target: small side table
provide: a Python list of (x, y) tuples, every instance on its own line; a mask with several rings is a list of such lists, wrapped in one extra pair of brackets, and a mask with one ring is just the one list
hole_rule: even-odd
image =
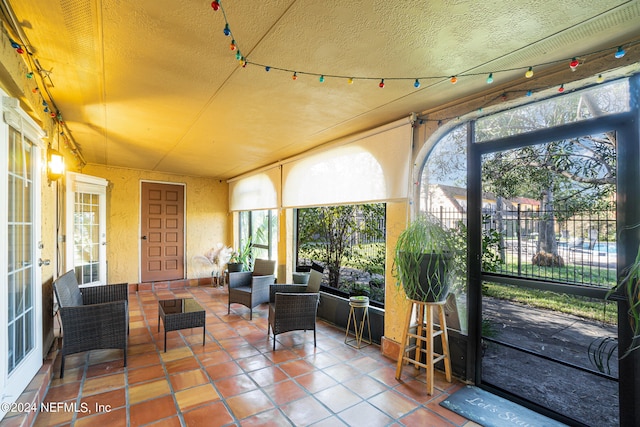
[(168, 331), (172, 331), (197, 327), (203, 327), (203, 347), (205, 344), (205, 311), (193, 298), (181, 298), (177, 299), (160, 300), (158, 310), (158, 333), (160, 328), (160, 318), (164, 326), (164, 350), (166, 353), (166, 339)]
[[(365, 296), (355, 296), (350, 298), (349, 302), (350, 308), (348, 323), (347, 325), (345, 339), (345, 344), (349, 345), (355, 348), (359, 349), (367, 345), (372, 344), (370, 324), (370, 319), (368, 314), (369, 298)], [(362, 309), (362, 318), (358, 323), (356, 312), (357, 309)], [(367, 325), (368, 337), (368, 341), (363, 339), (363, 335), (365, 324)], [(353, 324), (355, 338), (349, 338), (351, 324)]]

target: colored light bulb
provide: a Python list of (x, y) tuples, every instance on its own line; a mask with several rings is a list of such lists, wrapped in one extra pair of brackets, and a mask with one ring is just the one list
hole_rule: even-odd
[(34, 87), (32, 90), (32, 92), (35, 93), (33, 94), (38, 93), (39, 89), (38, 87)]
[(352, 78), (348, 78), (348, 84), (353, 84), (354, 79)]
[(26, 75), (26, 76), (28, 79), (32, 79), (34, 77), (34, 73), (32, 72), (28, 72)]
[(532, 96), (532, 91), (530, 90), (528, 90), (526, 94), (527, 97)]
[(17, 53), (22, 54), (24, 53), (24, 49), (22, 47), (18, 47), (16, 50)]
[(297, 80), (298, 76), (297, 78), (297, 72), (293, 72), (295, 73), (292, 75), (292, 80)]
[(564, 84), (560, 84), (562, 85), (558, 88), (558, 92), (562, 93), (562, 91), (563, 93), (565, 89), (564, 88)]
[(615, 58), (618, 59), (619, 59), (625, 56), (626, 52), (622, 47), (621, 45), (620, 47), (618, 47), (616, 52), (614, 55)]
[(240, 51), (239, 50), (237, 51), (235, 56), (237, 60), (240, 60), (242, 57), (242, 55)]
[(452, 76), (450, 79), (450, 81), (452, 84), (456, 84), (458, 80), (456, 76)]
[(47, 106), (48, 105), (46, 101), (47, 100), (43, 100), (42, 103), (43, 106)]
[(50, 111), (50, 116), (52, 117), (56, 117), (56, 113), (52, 111), (51, 113)]
[(531, 78), (534, 74), (532, 67), (529, 67), (525, 74), (526, 79), (527, 78)]
[(385, 86), (384, 79), (381, 79), (380, 84), (379, 82), (379, 87), (382, 88), (386, 87)]
[(325, 80), (324, 74), (323, 76), (322, 74), (319, 78), (319, 82), (323, 83)]
[(237, 48), (235, 40), (232, 40), (230, 44), (230, 49), (233, 51), (235, 51)]
[(12, 47), (12, 48), (16, 49), (20, 48), (20, 45), (16, 42), (15, 41), (10, 39), (10, 43)]
[(569, 65), (572, 70), (575, 70), (579, 65), (579, 61), (574, 57), (571, 61)]
[(596, 80), (597, 83), (602, 83), (604, 80), (604, 76), (603, 78), (602, 74), (599, 74)]
[(223, 32), (225, 36), (230, 36), (231, 32), (228, 24), (225, 24), (225, 26)]
[(270, 66), (266, 66), (265, 69), (266, 72), (269, 72), (271, 68)]
[(220, 5), (219, 1), (215, 0), (211, 3), (211, 7), (212, 7), (214, 11), (218, 11), (220, 7)]
[(415, 79), (414, 86), (415, 88), (419, 88), (421, 84), (420, 83), (418, 79)]
[(45, 112), (49, 112), (49, 111), (48, 107), (45, 107), (43, 111)]
[(493, 83), (494, 79), (493, 80), (493, 75), (491, 72), (487, 78), (486, 83), (489, 84)]

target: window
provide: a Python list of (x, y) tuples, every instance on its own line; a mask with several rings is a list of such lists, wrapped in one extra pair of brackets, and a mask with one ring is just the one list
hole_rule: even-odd
[(277, 210), (257, 210), (255, 211), (243, 211), (239, 213), (239, 233), (240, 239), (238, 247), (243, 247), (246, 243), (250, 241), (252, 245), (251, 259), (257, 258), (275, 260), (277, 265), (277, 245), (278, 233)]

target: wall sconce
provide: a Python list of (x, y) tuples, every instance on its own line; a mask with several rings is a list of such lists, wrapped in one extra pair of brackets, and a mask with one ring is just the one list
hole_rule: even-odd
[(53, 149), (49, 146), (47, 150), (47, 171), (48, 183), (50, 187), (52, 181), (56, 181), (62, 177), (64, 173), (64, 158), (62, 154), (56, 150)]

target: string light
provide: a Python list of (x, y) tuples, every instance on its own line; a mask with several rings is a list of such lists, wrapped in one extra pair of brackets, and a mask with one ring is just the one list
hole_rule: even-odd
[(596, 80), (597, 83), (602, 83), (604, 80), (604, 76), (603, 78), (602, 74), (599, 74)]
[(559, 88), (558, 87), (558, 92), (563, 93), (565, 91), (564, 84), (561, 84)]
[(526, 94), (527, 98), (528, 97), (532, 96), (533, 92), (530, 90), (528, 90)]
[(529, 78), (533, 77), (534, 73), (533, 71), (533, 67), (529, 67), (525, 74), (525, 78)]
[(570, 67), (572, 71), (576, 71), (574, 70), (579, 66), (579, 62), (576, 57), (574, 57), (569, 64)]
[[(360, 77), (340, 75), (328, 75), (315, 72), (295, 71), (289, 69), (252, 62), (240, 54), (239, 47), (235, 40), (232, 40), (230, 47), (232, 51), (237, 51), (236, 55), (236, 59), (240, 60), (243, 66), (252, 65), (262, 66), (267, 72), (273, 69), (293, 73), (292, 79), (296, 81), (298, 74), (317, 76), (320, 82), (325, 82), (327, 77), (339, 79), (346, 79), (349, 84), (353, 84), (354, 80), (359, 79), (363, 80), (376, 79), (376, 77), (370, 76), (360, 76)], [(457, 84), (459, 76), (478, 76), (484, 73), (472, 72), (466, 72), (462, 74), (446, 76), (439, 76), (435, 75), (431, 76), (413, 77), (395, 77), (394, 80), (413, 80), (415, 89), (421, 87), (421, 80), (428, 79), (449, 80), (451, 84)], [(223, 32), (225, 36), (231, 36), (232, 34), (223, 6), (219, 0), (214, 0), (211, 5), (215, 12), (222, 8), (225, 24)], [(560, 63), (569, 59), (561, 59), (525, 67), (524, 77), (528, 79), (534, 76), (533, 68), (545, 65), (550, 65)], [(490, 84), (494, 82), (494, 72), (505, 72), (516, 71), (520, 67), (497, 70), (489, 73), (485, 83)], [(571, 57), (569, 65), (574, 72), (581, 63), (577, 57)], [(621, 46), (617, 46), (614, 55), (617, 59), (622, 58), (626, 53), (625, 49)], [(583, 53), (584, 56), (597, 54), (615, 48), (609, 48), (587, 53)], [(381, 78), (378, 85), (381, 89), (385, 86), (384, 79)], [(20, 45), (12, 41), (12, 48), (17, 46), (21, 49)], [(563, 92), (565, 88), (561, 85), (558, 91)], [(527, 96), (531, 96), (531, 91), (527, 91)], [(599, 83), (601, 77), (598, 76)]]
[(26, 75), (26, 76), (28, 79), (32, 79), (34, 77), (34, 73), (32, 72), (28, 72)]

